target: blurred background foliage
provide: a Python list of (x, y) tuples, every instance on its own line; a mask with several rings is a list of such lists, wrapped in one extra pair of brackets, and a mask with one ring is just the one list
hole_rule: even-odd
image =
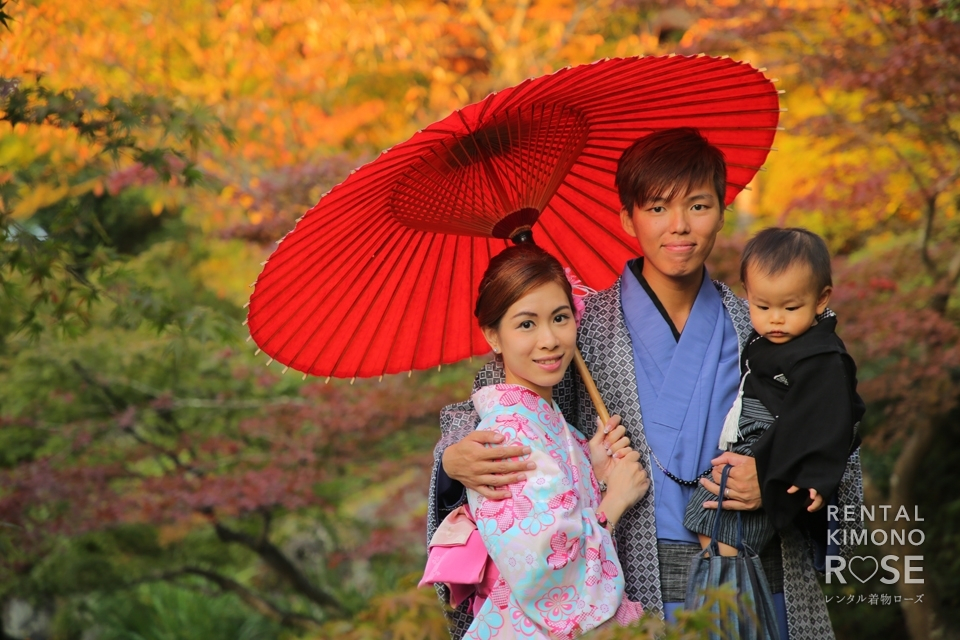
[[(445, 622), (432, 591), (414, 589), (424, 558), (426, 494), (439, 407), (466, 396), (477, 362), (376, 381), (322, 383), (266, 366), (245, 338), (243, 306), (260, 264), (298, 216), (355, 167), (454, 109), (531, 76), (609, 56), (709, 53), (747, 60), (779, 80), (785, 114), (768, 166), (734, 204), (711, 263), (712, 274), (734, 285), (739, 250), (748, 234), (768, 224), (803, 225), (826, 236), (836, 255), (836, 304), (843, 337), (860, 365), (861, 392), (870, 407), (862, 429), (867, 503), (919, 508), (925, 544), (863, 549), (866, 555), (923, 555), (923, 585), (831, 584), (831, 612), (840, 638), (954, 638), (960, 628), (960, 501), (956, 495), (960, 377), (957, 284), (960, 274), (960, 6), (956, 0), (724, 0), (538, 0), (366, 0), (127, 1), (1, 0), (0, 31), (0, 592), (4, 638), (444, 638)], [(695, 638), (704, 623), (694, 615), (675, 629), (643, 631)], [(840, 603), (840, 596), (899, 595), (898, 604)]]

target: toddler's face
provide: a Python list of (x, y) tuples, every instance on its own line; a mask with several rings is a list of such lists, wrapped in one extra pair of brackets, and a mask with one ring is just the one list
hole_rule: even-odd
[(783, 344), (805, 333), (815, 322), (815, 317), (826, 309), (832, 289), (828, 286), (821, 292), (816, 291), (811, 268), (807, 264), (792, 264), (783, 272), (774, 276), (765, 273), (754, 264), (749, 264), (746, 272), (747, 278), (745, 283), (752, 325), (759, 334), (776, 344)]

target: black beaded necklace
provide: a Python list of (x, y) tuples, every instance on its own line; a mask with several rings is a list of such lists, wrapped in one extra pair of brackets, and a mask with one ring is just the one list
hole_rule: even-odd
[(711, 467), (702, 472), (695, 480), (685, 480), (680, 478), (673, 474), (664, 467), (651, 449), (650, 454), (658, 468), (670, 479), (682, 486), (689, 487), (694, 487), (698, 485), (700, 478), (706, 477), (712, 473), (713, 468)]

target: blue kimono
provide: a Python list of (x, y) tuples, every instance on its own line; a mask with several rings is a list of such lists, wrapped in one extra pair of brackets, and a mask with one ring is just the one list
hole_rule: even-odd
[(655, 510), (657, 539), (698, 544), (697, 536), (682, 526), (685, 509), (695, 487), (682, 486), (665, 475), (660, 465), (682, 480), (695, 480), (712, 467), (711, 460), (720, 454), (717, 444), (725, 417), (736, 396), (739, 377), (739, 357), (738, 338), (731, 321), (723, 306), (719, 292), (706, 275), (682, 333), (677, 336), (672, 323), (653, 293), (639, 275), (641, 259), (630, 262), (622, 280), (622, 308), (633, 350), (638, 392), (646, 437), (654, 463), (650, 471), (656, 494)]
[[(646, 439), (652, 463), (650, 474), (656, 497), (654, 509), (658, 543), (685, 543), (699, 546), (698, 536), (683, 526), (686, 507), (697, 486), (683, 486), (665, 474), (663, 468), (682, 480), (694, 480), (712, 468), (710, 461), (721, 453), (717, 446), (725, 417), (737, 394), (739, 378), (739, 339), (717, 289), (704, 271), (702, 284), (682, 333), (677, 331), (662, 305), (641, 274), (641, 258), (628, 263), (622, 278), (621, 303), (626, 326), (632, 344), (637, 385)], [(781, 593), (774, 596), (783, 639), (788, 637), (784, 600)], [(664, 599), (664, 616), (671, 620), (684, 603)]]

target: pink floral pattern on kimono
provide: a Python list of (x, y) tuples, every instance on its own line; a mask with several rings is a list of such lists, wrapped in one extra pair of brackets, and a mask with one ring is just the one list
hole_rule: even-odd
[(490, 597), (484, 603), (464, 638), (482, 640), (574, 638), (613, 619), (624, 625), (640, 619), (641, 605), (625, 600), (623, 572), (608, 532), (598, 524), (596, 511), (600, 501), (599, 488), (590, 463), (588, 441), (575, 429), (568, 425), (557, 407), (527, 388), (517, 385), (503, 384), (484, 387), (472, 397), (481, 419), (478, 428), (500, 432), (505, 438), (504, 444), (529, 446), (537, 469), (527, 473), (527, 480), (510, 485), (511, 498), (491, 501), (468, 489), (469, 504), (483, 540), (501, 575)]

